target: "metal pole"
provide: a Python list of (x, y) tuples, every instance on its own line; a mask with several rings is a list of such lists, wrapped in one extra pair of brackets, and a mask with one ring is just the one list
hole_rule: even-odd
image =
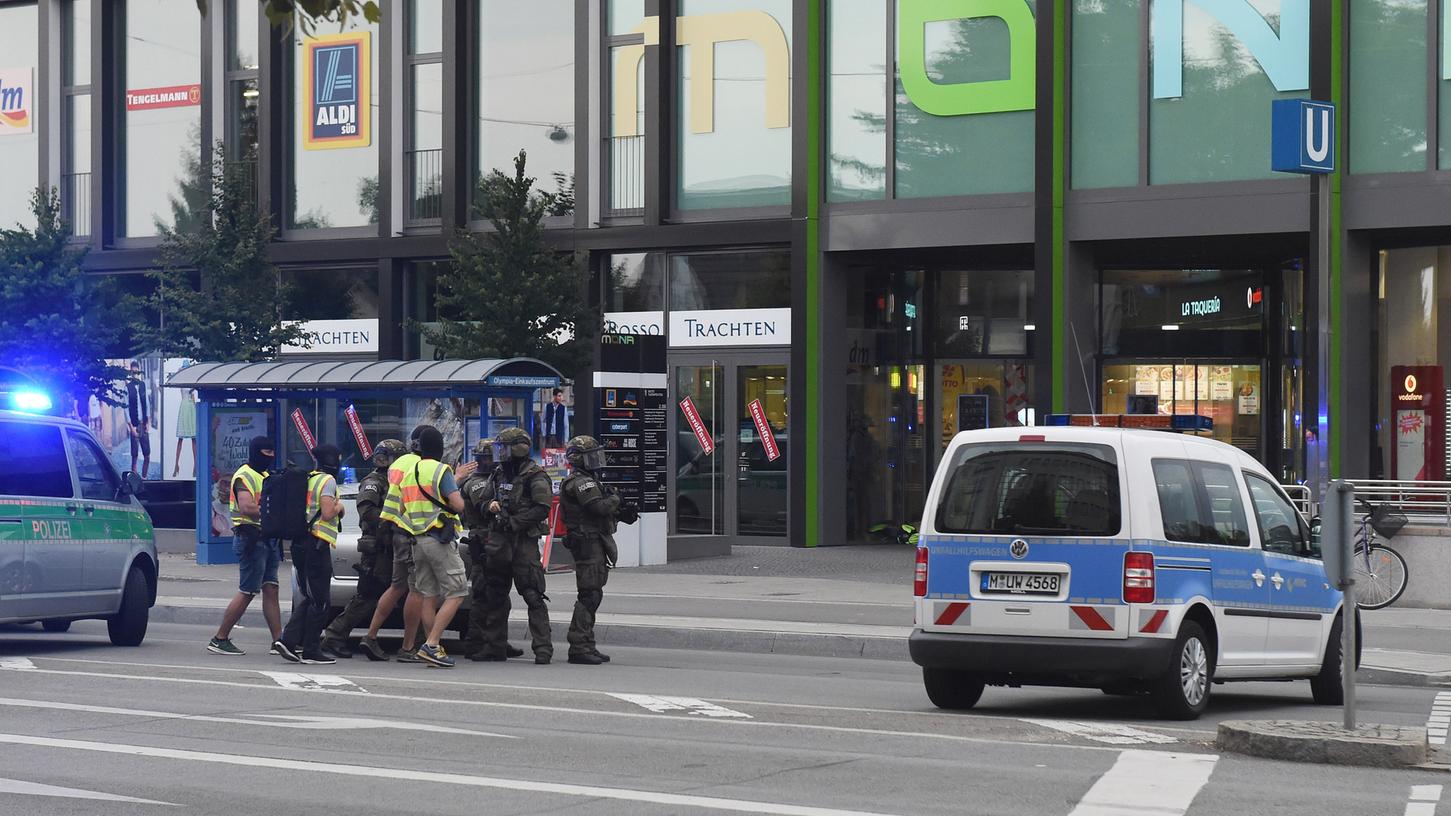
[(1356, 647), (1356, 611), (1353, 572), (1354, 546), (1354, 521), (1353, 510), (1355, 498), (1354, 485), (1344, 480), (1336, 480), (1331, 486), (1329, 508), (1336, 516), (1338, 523), (1332, 525), (1337, 539), (1329, 543), (1339, 552), (1337, 583), (1343, 594), (1342, 615), (1342, 656), (1343, 722), (1345, 730), (1354, 730), (1356, 723), (1355, 697)]
[(1356, 660), (1356, 639), (1354, 585), (1353, 579), (1347, 579), (1343, 592), (1345, 614), (1342, 619), (1342, 642), (1343, 646), (1342, 667), (1344, 703), (1344, 726), (1346, 730), (1353, 730), (1356, 724), (1355, 686)]

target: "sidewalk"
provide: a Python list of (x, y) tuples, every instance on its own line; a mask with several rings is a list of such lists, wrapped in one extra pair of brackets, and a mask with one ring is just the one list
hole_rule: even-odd
[[(731, 557), (687, 561), (664, 566), (613, 570), (597, 622), (600, 641), (617, 645), (820, 656), (908, 660), (907, 638), (912, 628), (912, 550), (886, 546), (824, 548), (815, 550), (740, 546)], [(1391, 609), (1362, 613), (1365, 641), (1360, 678), (1362, 682), (1414, 686), (1451, 686), (1451, 610)], [(152, 619), (163, 623), (214, 624), (236, 588), (234, 566), (197, 566), (190, 555), (162, 554), (160, 594)], [(560, 638), (568, 623), (575, 598), (572, 572), (548, 575), (551, 617)], [(516, 598), (510, 620), (521, 635), (525, 609)], [(254, 604), (242, 621), (245, 626), (262, 626), (260, 609)], [(290, 567), (282, 564), (284, 608), (290, 595)]]

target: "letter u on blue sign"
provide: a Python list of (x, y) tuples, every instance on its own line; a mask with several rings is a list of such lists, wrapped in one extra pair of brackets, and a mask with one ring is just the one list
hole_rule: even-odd
[(1334, 104), (1301, 99), (1275, 100), (1272, 104), (1272, 171), (1308, 174), (1333, 172), (1335, 167), (1336, 116)]

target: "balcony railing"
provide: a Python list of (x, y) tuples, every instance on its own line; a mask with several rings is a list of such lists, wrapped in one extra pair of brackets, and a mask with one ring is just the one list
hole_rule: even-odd
[(607, 214), (615, 216), (637, 216), (643, 214), (645, 203), (644, 163), (645, 137), (641, 135), (606, 139), (605, 147), (609, 158), (610, 181)]
[(84, 238), (91, 236), (91, 173), (63, 174), (60, 192), (63, 218), (70, 224), (73, 237)]
[(437, 149), (405, 151), (405, 167), (407, 191), (408, 222), (438, 221), (442, 216), (442, 149)]

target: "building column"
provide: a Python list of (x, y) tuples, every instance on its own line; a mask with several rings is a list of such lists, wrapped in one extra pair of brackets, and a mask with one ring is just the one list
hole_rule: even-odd
[(1041, 423), (1045, 413), (1068, 411), (1068, 379), (1074, 367), (1068, 364), (1071, 334), (1065, 286), (1067, 242), (1064, 225), (1066, 182), (1066, 57), (1065, 44), (1068, 0), (1042, 0), (1038, 6), (1038, 25), (1036, 31), (1036, 90), (1034, 208), (1034, 317), (1032, 402)]

